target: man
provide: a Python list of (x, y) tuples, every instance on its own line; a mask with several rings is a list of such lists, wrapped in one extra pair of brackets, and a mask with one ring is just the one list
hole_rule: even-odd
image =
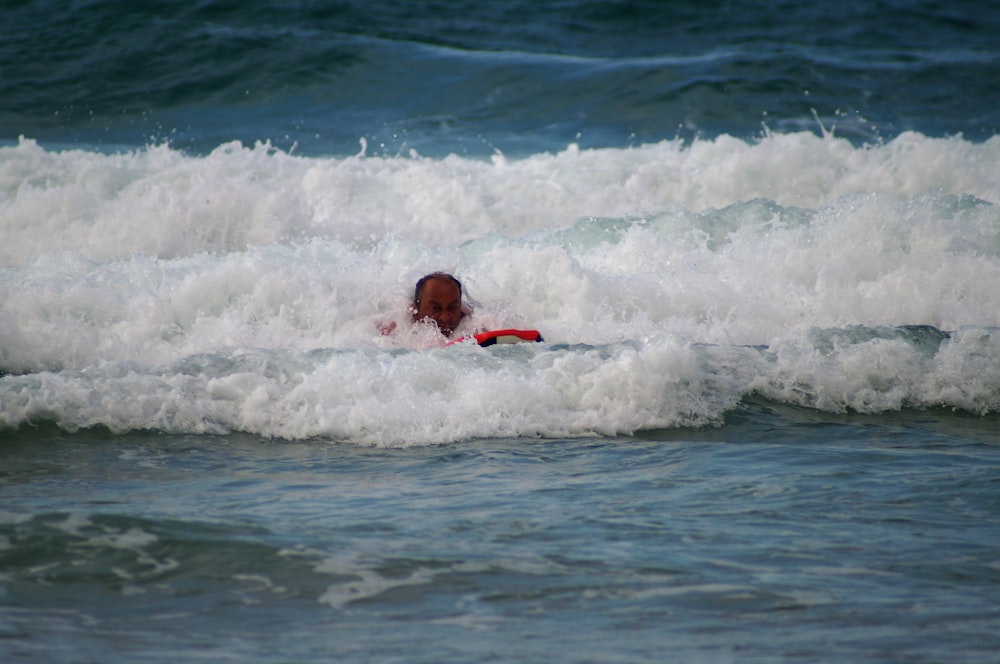
[(414, 323), (423, 322), (433, 322), (445, 337), (451, 337), (457, 326), (470, 311), (462, 302), (462, 285), (458, 279), (448, 273), (436, 272), (423, 277), (416, 283), (412, 307), (412, 319)]
[[(472, 313), (471, 308), (462, 302), (463, 294), (461, 282), (452, 275), (442, 272), (436, 272), (423, 276), (416, 284), (410, 310), (410, 319), (413, 324), (434, 325), (445, 338), (450, 338), (463, 320)], [(396, 329), (397, 325), (395, 321), (376, 323), (382, 335), (391, 335)]]

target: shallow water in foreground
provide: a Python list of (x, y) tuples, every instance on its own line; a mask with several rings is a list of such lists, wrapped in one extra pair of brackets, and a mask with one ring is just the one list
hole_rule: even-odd
[(5, 661), (345, 660), (379, 662), (502, 661), (992, 661), (1000, 644), (996, 587), (1000, 579), (1000, 439), (997, 418), (908, 411), (877, 416), (832, 415), (750, 399), (714, 428), (647, 431), (633, 437), (554, 440), (494, 439), (401, 449), (376, 449), (321, 441), (279, 442), (248, 436), (67, 433), (43, 426), (7, 433), (0, 447), (0, 594), (0, 657)]

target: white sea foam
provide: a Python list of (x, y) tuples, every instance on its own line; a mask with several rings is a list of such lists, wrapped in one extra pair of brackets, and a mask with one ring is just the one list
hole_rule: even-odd
[(169, 259), (206, 252), (231, 252), (278, 242), (298, 242), (308, 238), (335, 239), (370, 248), (394, 233), (431, 247), (450, 248), (492, 232), (517, 237), (542, 229), (559, 228), (584, 217), (660, 213), (680, 207), (695, 214), (762, 197), (784, 206), (820, 208), (857, 193), (879, 193), (906, 200), (930, 192), (971, 196), (1000, 204), (1000, 136), (978, 145), (956, 137), (939, 140), (908, 132), (884, 145), (858, 148), (841, 139), (804, 133), (769, 135), (752, 144), (725, 136), (695, 143), (665, 142), (629, 149), (567, 150), (511, 161), (498, 154), (492, 161), (406, 157), (303, 158), (258, 145), (251, 148), (236, 143), (224, 145), (205, 157), (188, 157), (163, 145), (114, 156), (79, 150), (51, 153), (27, 138), (14, 147), (0, 148), (0, 230), (5, 240), (0, 250), (0, 265), (20, 265), (42, 253), (72, 251), (97, 260), (131, 259), (137, 252)]
[[(800, 134), (770, 135), (753, 144), (726, 137), (686, 145), (670, 142), (622, 150), (566, 151), (519, 160), (403, 157), (300, 158), (264, 147), (223, 146), (206, 157), (190, 157), (162, 145), (123, 155), (48, 151), (28, 140), (0, 151), (0, 370), (0, 427), (50, 419), (69, 429), (93, 426), (195, 432), (245, 431), (287, 438), (319, 437), (370, 444), (424, 444), (484, 436), (609, 434), (714, 421), (750, 393), (829, 410), (880, 410), (943, 405), (981, 413), (1000, 409), (1000, 152), (1000, 137), (981, 144), (905, 133), (888, 144), (859, 148), (837, 138)], [(408, 352), (426, 339), (379, 336), (375, 321), (404, 318), (414, 279), (436, 268), (457, 272), (487, 325), (537, 327), (549, 344), (501, 349), (458, 348)]]

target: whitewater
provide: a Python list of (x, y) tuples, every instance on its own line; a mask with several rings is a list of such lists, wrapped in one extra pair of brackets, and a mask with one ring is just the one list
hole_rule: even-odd
[[(124, 153), (46, 150), (30, 139), (0, 150), (4, 266), (0, 290), (9, 315), (3, 318), (3, 424), (11, 427), (49, 419), (70, 430), (92, 427), (198, 433), (239, 431), (288, 439), (312, 438), (396, 446), (496, 436), (608, 435), (716, 422), (750, 394), (834, 412), (946, 407), (978, 414), (996, 413), (1000, 399), (1000, 369), (996, 362), (1000, 315), (993, 286), (1000, 281), (1000, 143), (904, 134), (883, 144), (855, 146), (826, 131), (658, 144), (622, 149), (568, 149), (516, 159), (376, 155), (318, 158), (234, 143), (195, 157), (160, 144)], [(504, 350), (511, 357), (463, 349), (407, 354), (428, 346), (425, 339), (399, 344), (378, 336), (375, 321), (405, 310), (416, 277), (439, 268), (460, 274), (483, 319), (500, 326), (535, 327), (551, 342), (545, 348)], [(428, 420), (413, 421), (417, 408), (432, 413)]]

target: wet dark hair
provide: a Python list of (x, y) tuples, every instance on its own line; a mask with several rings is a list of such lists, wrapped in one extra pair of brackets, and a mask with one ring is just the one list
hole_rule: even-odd
[(449, 281), (457, 287), (461, 298), (463, 292), (463, 288), (461, 282), (451, 274), (440, 272), (436, 272), (425, 275), (416, 284), (414, 292), (413, 303), (414, 308), (419, 308), (420, 296), (423, 288), (427, 282), (436, 279), (441, 279)]

